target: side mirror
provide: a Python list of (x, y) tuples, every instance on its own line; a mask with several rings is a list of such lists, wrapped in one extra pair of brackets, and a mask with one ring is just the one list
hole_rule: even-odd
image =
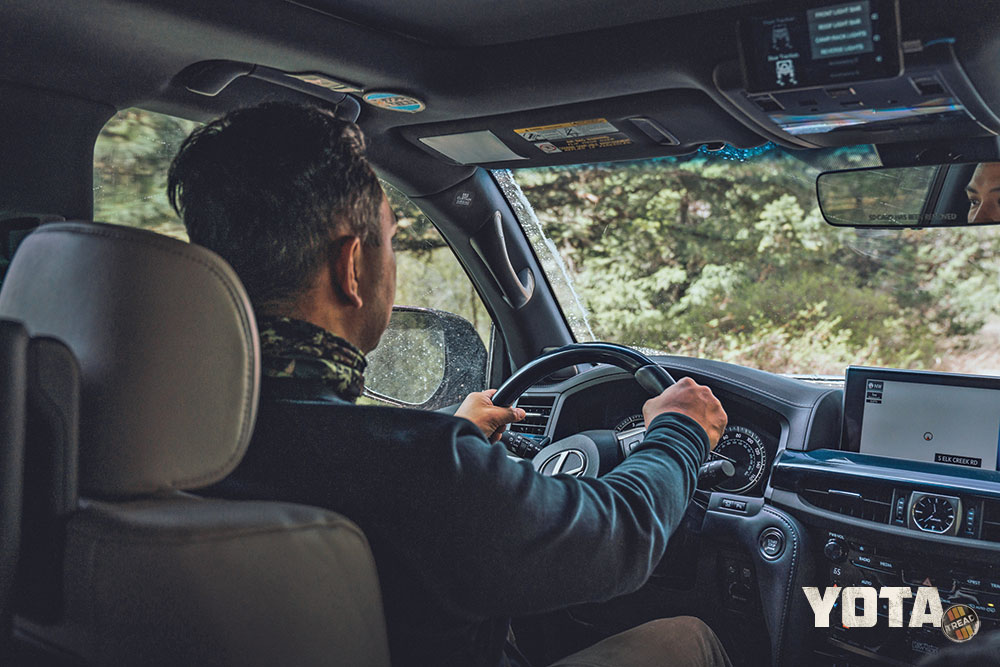
[(957, 227), (1000, 223), (1000, 162), (964, 163), (885, 168), (881, 167), (821, 173), (817, 178), (817, 194), (821, 211), (827, 222), (835, 226), (862, 228), (897, 228)]
[(474, 326), (463, 318), (447, 312), (426, 308), (394, 306), (390, 322), (377, 348), (368, 355), (365, 394), (377, 400), (404, 407), (433, 410), (461, 402), (469, 392), (485, 390), (487, 351)]

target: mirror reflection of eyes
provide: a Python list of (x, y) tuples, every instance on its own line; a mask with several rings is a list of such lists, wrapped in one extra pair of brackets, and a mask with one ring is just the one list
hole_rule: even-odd
[(1000, 162), (934, 164), (904, 167), (885, 167), (825, 172), (818, 177), (817, 187), (820, 206), (825, 219), (833, 225), (861, 228), (900, 228), (951, 227), (971, 225), (1000, 224)]

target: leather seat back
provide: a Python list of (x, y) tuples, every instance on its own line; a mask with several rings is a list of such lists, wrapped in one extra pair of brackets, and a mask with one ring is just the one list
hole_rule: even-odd
[(289, 504), (208, 500), (187, 493), (225, 478), (243, 458), (253, 428), (259, 389), (259, 343), (246, 294), (229, 265), (208, 250), (148, 232), (94, 223), (51, 223), (36, 230), (21, 244), (0, 291), (0, 316), (23, 320), (30, 333), (64, 340), (80, 364), (79, 472), (80, 507), (66, 519), (62, 596), (56, 613), (17, 619), (23, 633), (96, 664), (208, 664), (219, 665), (322, 664), (389, 665), (388, 650), (375, 566), (365, 538), (353, 523), (331, 512)]

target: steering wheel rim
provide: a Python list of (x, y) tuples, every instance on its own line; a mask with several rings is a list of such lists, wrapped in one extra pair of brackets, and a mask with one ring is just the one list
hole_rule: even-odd
[(580, 363), (604, 363), (616, 366), (631, 373), (638, 383), (653, 396), (659, 395), (664, 390), (675, 383), (674, 377), (644, 354), (630, 347), (613, 343), (598, 342), (569, 344), (542, 355), (520, 368), (502, 384), (492, 398), (494, 405), (508, 408), (530, 387), (552, 373), (568, 366)]
[[(548, 375), (567, 366), (587, 362), (599, 362), (614, 365), (631, 373), (638, 383), (653, 397), (676, 382), (672, 376), (644, 354), (626, 346), (610, 343), (584, 343), (567, 345), (537, 358), (519, 369), (495, 393), (492, 400), (495, 405), (509, 407), (527, 389)], [(598, 435), (602, 431), (591, 431), (564, 438), (541, 449), (532, 459), (532, 464), (539, 473), (547, 475), (556, 474), (561, 472), (575, 476), (597, 476), (601, 469), (606, 469), (609, 458), (621, 459), (625, 452), (617, 452), (625, 443), (612, 437), (610, 442)], [(579, 465), (571, 470), (563, 468), (569, 456), (579, 461)]]

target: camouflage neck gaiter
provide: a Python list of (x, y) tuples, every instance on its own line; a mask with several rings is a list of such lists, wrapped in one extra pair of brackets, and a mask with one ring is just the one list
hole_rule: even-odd
[(361, 394), (364, 386), (363, 372), (367, 364), (364, 354), (355, 346), (348, 341), (308, 322), (286, 317), (264, 316), (258, 318), (261, 345), (262, 373), (264, 377), (320, 380), (343, 399), (354, 403)]

